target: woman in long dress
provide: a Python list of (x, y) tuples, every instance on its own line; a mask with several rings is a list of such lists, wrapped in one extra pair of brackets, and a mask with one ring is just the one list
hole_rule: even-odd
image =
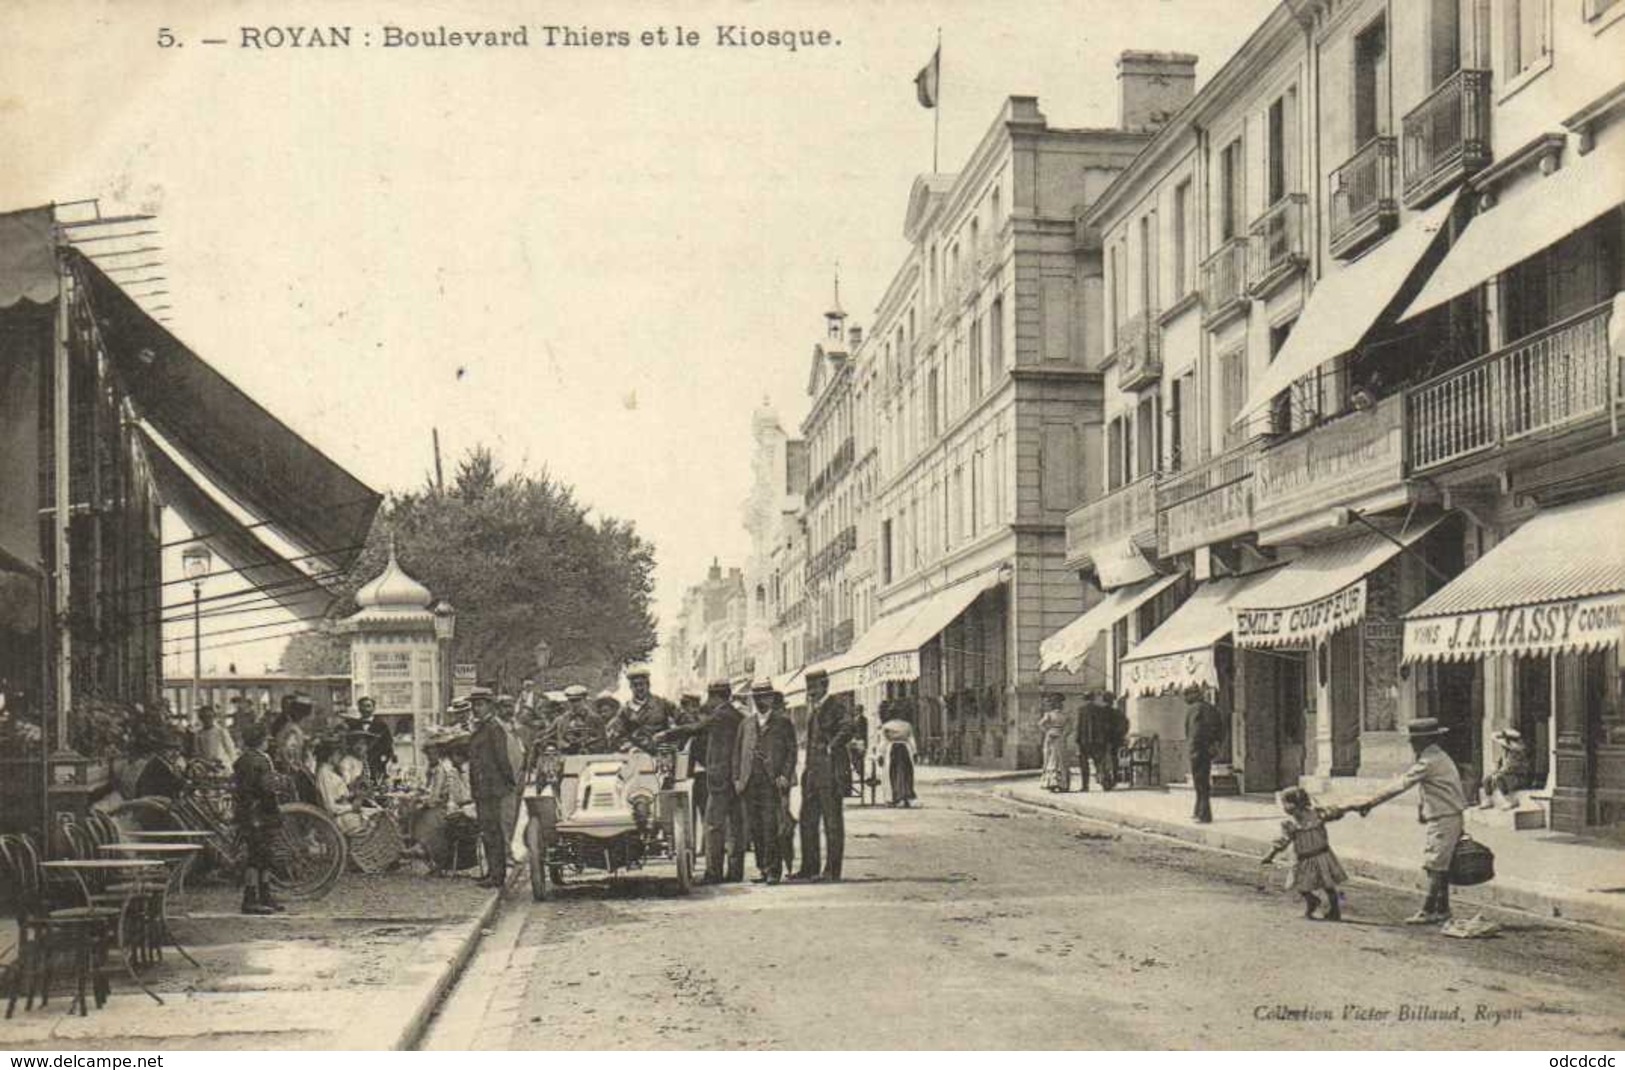
[(1064, 710), (1064, 697), (1057, 693), (1045, 695), (1045, 710), (1038, 723), (1042, 738), (1043, 756), (1043, 766), (1040, 787), (1053, 792), (1065, 792), (1070, 790), (1070, 764), (1067, 748), (1070, 722)]
[(883, 772), (881, 780), (886, 790), (886, 805), (909, 807), (917, 798), (914, 788), (914, 770), (917, 748), (913, 726), (907, 720), (891, 719), (884, 721), (878, 726), (871, 749), (877, 770)]

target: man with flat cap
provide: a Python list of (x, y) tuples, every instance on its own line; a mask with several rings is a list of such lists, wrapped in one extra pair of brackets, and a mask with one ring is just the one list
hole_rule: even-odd
[(735, 788), (743, 800), (747, 829), (752, 842), (760, 874), (755, 882), (777, 885), (781, 878), (780, 820), (791, 785), (797, 759), (797, 744), (795, 731), (789, 720), (776, 712), (771, 683), (762, 681), (752, 687), (753, 712), (745, 717), (739, 731), (735, 756)]
[[(806, 673), (808, 709), (806, 762), (801, 781), (801, 807), (800, 816), (801, 864), (794, 877), (806, 880), (841, 880), (844, 852), (844, 789), (850, 778), (850, 765), (847, 749), (853, 726), (840, 699), (828, 695), (828, 675), (822, 669)], [(820, 825), (822, 825), (827, 848), (827, 858), (821, 871)]]
[(583, 685), (575, 684), (566, 688), (564, 694), (567, 701), (567, 706), (556, 722), (554, 730), (555, 744), (561, 754), (584, 754), (605, 753), (609, 748), (603, 725), (588, 706), (587, 701), (588, 691)]
[(481, 837), (486, 853), (486, 872), (478, 883), (484, 887), (502, 887), (507, 876), (507, 845), (517, 816), (518, 772), (511, 763), (508, 734), (497, 718), (495, 704), (490, 701), (474, 701), (478, 725), (470, 742), (468, 772)]
[(653, 694), (650, 687), (650, 670), (647, 665), (635, 664), (624, 670), (632, 696), (619, 713), (612, 736), (646, 751), (652, 749), (655, 735), (676, 725), (676, 709), (667, 699)]
[(743, 879), (745, 847), (745, 825), (742, 799), (736, 789), (736, 743), (743, 716), (733, 703), (731, 683), (721, 678), (708, 686), (708, 707), (700, 717), (660, 733), (656, 742), (691, 739), (690, 752), (701, 751), (705, 757), (703, 779), (706, 789), (704, 844), (706, 856), (705, 883), (737, 882)]

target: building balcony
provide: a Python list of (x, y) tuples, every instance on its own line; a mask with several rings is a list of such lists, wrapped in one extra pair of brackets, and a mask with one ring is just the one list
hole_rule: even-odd
[(1251, 224), (1249, 231), (1252, 247), (1249, 257), (1248, 293), (1256, 299), (1264, 299), (1303, 270), (1308, 261), (1305, 234), (1305, 210), (1307, 199), (1304, 194), (1288, 194), (1280, 199)]
[(851, 468), (855, 455), (855, 440), (851, 437), (846, 437), (837, 448), (834, 454), (824, 467), (809, 483), (805, 497), (806, 505), (810, 507), (815, 504), (831, 491), (845, 473)]
[(1131, 391), (1156, 382), (1160, 379), (1162, 371), (1161, 352), (1161, 330), (1156, 309), (1143, 311), (1123, 323), (1118, 331), (1117, 347), (1114, 354), (1117, 363), (1120, 390)]
[(1247, 287), (1248, 277), (1249, 239), (1239, 235), (1224, 242), (1201, 266), (1201, 289), (1204, 312), (1203, 325), (1212, 328), (1246, 313), (1250, 306)]
[(1252, 494), (1254, 473), (1263, 443), (1256, 439), (1177, 473), (1164, 476), (1156, 488), (1157, 556), (1166, 557), (1244, 534), (1252, 530)]
[(846, 561), (856, 549), (857, 541), (856, 526), (849, 525), (836, 534), (832, 540), (811, 557), (807, 567), (807, 576), (809, 581), (815, 580), (833, 571)]
[(1395, 228), (1398, 220), (1398, 204), (1395, 198), (1395, 159), (1397, 152), (1396, 139), (1390, 136), (1378, 136), (1369, 140), (1356, 153), (1329, 176), (1330, 218), (1328, 246), (1332, 255), (1341, 259), (1350, 258)]
[(1625, 359), (1610, 354), (1608, 340), (1609, 304), (1602, 304), (1410, 389), (1407, 396), (1408, 457), (1413, 472), (1435, 468), (1534, 438), (1559, 433), (1609, 415), (1621, 403), (1621, 376), (1625, 374)]
[(1153, 472), (1072, 510), (1066, 518), (1066, 556), (1069, 567), (1087, 567), (1093, 553), (1103, 546), (1131, 541), (1141, 548), (1150, 549), (1156, 545), (1156, 490), (1160, 476)]
[(1458, 70), (1403, 118), (1403, 198), (1406, 208), (1419, 208), (1433, 201), (1490, 162), (1492, 155), (1490, 137), (1490, 70)]
[(809, 664), (843, 652), (850, 648), (854, 638), (854, 620), (848, 619), (835, 625), (809, 634), (806, 659)]

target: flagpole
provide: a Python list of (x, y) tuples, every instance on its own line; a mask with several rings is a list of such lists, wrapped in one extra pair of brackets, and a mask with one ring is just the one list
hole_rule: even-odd
[(934, 60), (937, 75), (936, 100), (933, 108), (934, 118), (933, 143), (933, 175), (939, 172), (940, 117), (941, 113), (941, 30), (939, 25), (937, 29), (937, 37), (936, 54)]

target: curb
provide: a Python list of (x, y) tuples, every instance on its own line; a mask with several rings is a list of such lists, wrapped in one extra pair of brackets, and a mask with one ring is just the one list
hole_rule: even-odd
[[(1454, 888), (1451, 893), (1457, 901), (1477, 906), (1491, 906), (1618, 931), (1625, 930), (1625, 904), (1594, 903), (1582, 897), (1499, 877), (1492, 882), (1472, 888)], [(1195, 826), (1096, 808), (1084, 803), (1060, 804), (1052, 801), (1029, 798), (1009, 788), (991, 789), (991, 793), (1005, 800), (1144, 833), (1155, 834), (1215, 849), (1241, 854), (1256, 854), (1270, 846), (1270, 840), (1232, 833), (1209, 826)], [(1419, 867), (1406, 867), (1358, 853), (1339, 849), (1338, 856), (1351, 876), (1410, 891), (1425, 891)]]
[(481, 940), (485, 929), (489, 927), (500, 909), (503, 889), (496, 889), (491, 895), (477, 917), (466, 926), (457, 940), (457, 946), (439, 973), (424, 989), (417, 999), (412, 1012), (399, 1030), (393, 1041), (379, 1050), (410, 1050), (422, 1039), (433, 1016), (445, 996), (460, 977)]

